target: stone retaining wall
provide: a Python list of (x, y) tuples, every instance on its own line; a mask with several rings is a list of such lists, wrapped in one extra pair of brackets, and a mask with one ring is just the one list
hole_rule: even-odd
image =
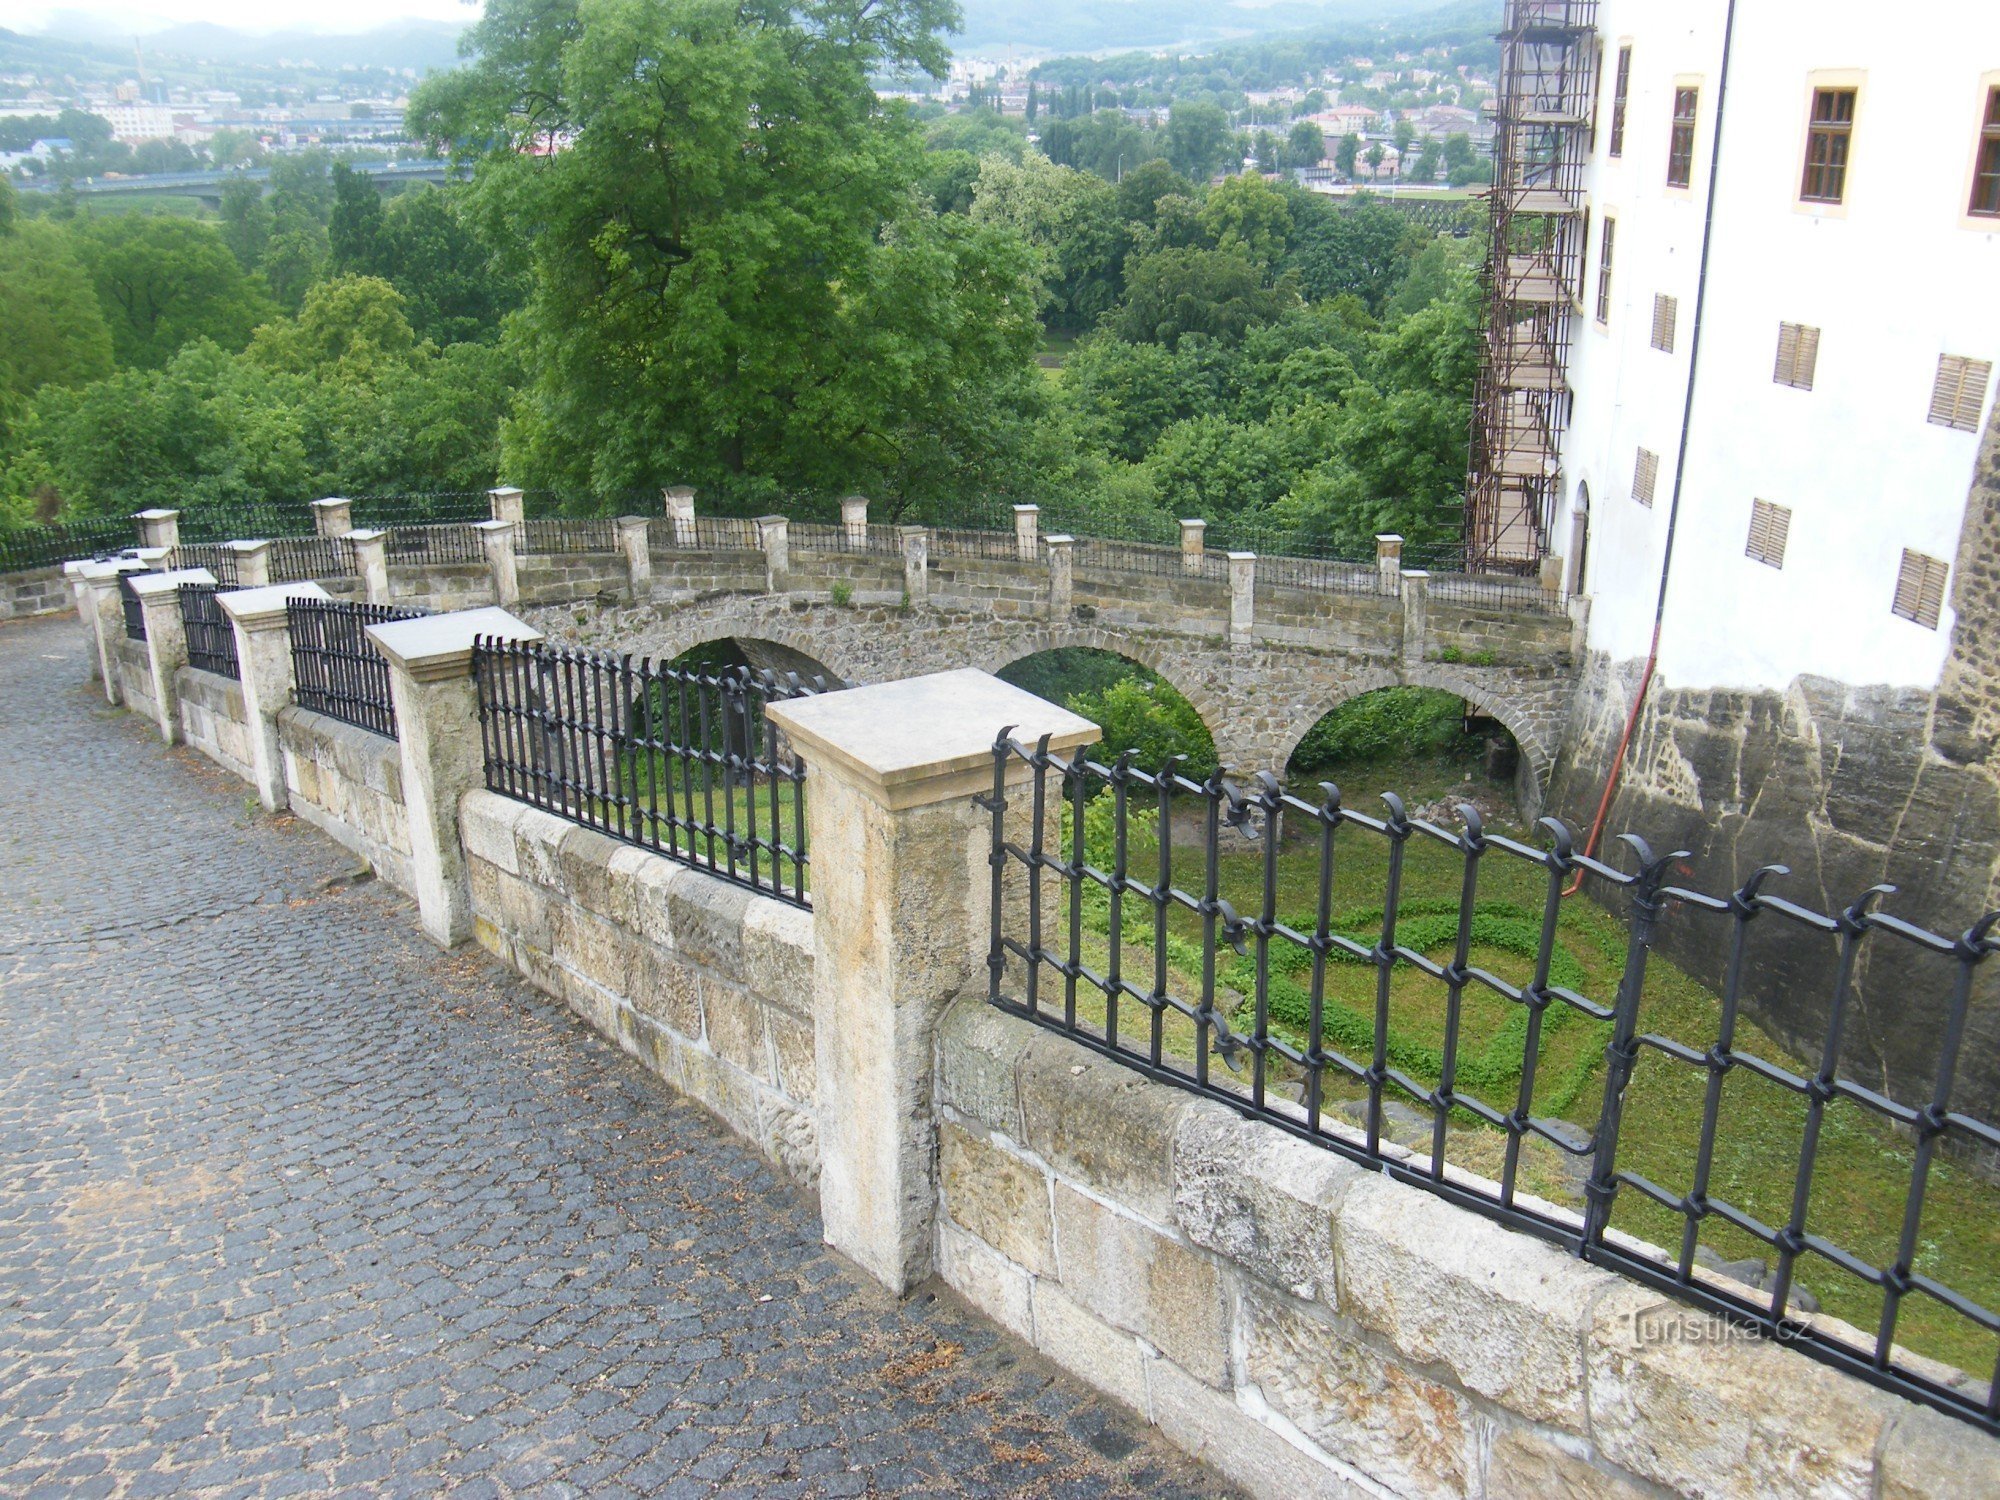
[(388, 568), (390, 602), (398, 607), (421, 608), (439, 612), (493, 605), (496, 597), (491, 571), (486, 563), (482, 561), (449, 564), (393, 565)]
[(71, 586), (58, 565), (50, 567), (0, 576), (0, 621), (64, 612), (76, 606)]
[(517, 581), (523, 603), (541, 603), (594, 598), (602, 593), (630, 597), (630, 572), (623, 553), (517, 554), (516, 565)]
[(175, 687), (182, 740), (246, 782), (253, 781), (252, 755), (241, 684), (235, 679), (184, 665), (175, 672)]
[(817, 1179), (819, 1160), (812, 1002), (813, 944), (811, 914), (495, 794), (473, 790), (460, 802), (460, 820), (478, 941), (544, 991), (564, 1003), (662, 1079), (712, 1110), (791, 1176), (808, 1184)]
[(320, 829), (362, 859), (387, 883), (406, 893), (414, 892), (409, 819), (403, 791), (400, 749), (396, 741), (291, 704), (278, 712), (278, 733), (291, 812)]
[(1992, 1495), (2000, 1492), (2000, 1444), (1955, 1420), (1893, 1397), (1772, 1343), (1738, 1333), (1631, 1281), (1211, 1103), (1165, 1086), (966, 996), (939, 1027), (940, 1274), (964, 1298), (1091, 1384), (1142, 1413), (1174, 1441), (1259, 1496), (1559, 1497)]
[(152, 679), (150, 657), (147, 642), (128, 638), (121, 629), (112, 642), (112, 656), (119, 687), (119, 701), (132, 713), (157, 723), (158, 713)]

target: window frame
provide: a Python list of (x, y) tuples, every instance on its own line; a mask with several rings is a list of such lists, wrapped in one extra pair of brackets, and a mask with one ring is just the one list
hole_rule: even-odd
[[(1799, 107), (1794, 159), (1798, 164), (1792, 199), (1792, 212), (1815, 218), (1846, 218), (1858, 184), (1857, 173), (1862, 164), (1857, 151), (1865, 127), (1869, 101), (1866, 71), (1859, 69), (1822, 69), (1809, 71), (1804, 78), (1804, 98)], [(1842, 195), (1839, 200), (1805, 198), (1806, 164), (1811, 148), (1815, 99), (1822, 91), (1852, 92), (1855, 98), (1847, 135), (1848, 147), (1843, 167)]]
[[(1966, 227), (1989, 233), (2000, 231), (2000, 69), (1981, 76), (1966, 188), (1963, 195), (1964, 207), (1962, 221)], [(1980, 208), (1982, 183), (1991, 183), (1991, 207)]]
[[(1816, 83), (1808, 89), (1808, 115), (1798, 197), (1802, 203), (1823, 207), (1837, 207), (1845, 205), (1858, 123), (1860, 95), (1859, 84)], [(1845, 100), (1845, 117), (1821, 115), (1821, 100)], [(1826, 148), (1824, 159), (1815, 160), (1822, 141)]]
[[(1698, 142), (1701, 86), (1698, 80), (1676, 79), (1673, 86), (1665, 186), (1670, 190), (1687, 192), (1692, 190)], [(1684, 119), (1682, 112), (1683, 99), (1688, 101), (1689, 111)], [(1685, 173), (1680, 179), (1674, 177), (1677, 166)]]
[(1608, 328), (1610, 307), (1611, 280), (1615, 264), (1615, 238), (1616, 216), (1608, 212), (1602, 216), (1598, 263), (1598, 277), (1593, 320), (1600, 326)]
[(1607, 152), (1609, 159), (1623, 159), (1625, 136), (1629, 109), (1630, 82), (1633, 45), (1630, 40), (1620, 40), (1615, 72)]

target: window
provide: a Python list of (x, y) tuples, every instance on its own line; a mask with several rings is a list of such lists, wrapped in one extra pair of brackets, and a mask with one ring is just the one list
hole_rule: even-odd
[(1775, 383), (1808, 391), (1813, 387), (1820, 330), (1816, 327), (1780, 322), (1774, 377)]
[(1657, 481), (1659, 455), (1642, 447), (1637, 450), (1632, 493), (1635, 500), (1649, 507), (1653, 504)]
[(1943, 560), (1907, 549), (1902, 554), (1891, 613), (1935, 630), (1939, 624), (1948, 566)]
[[(2000, 217), (2000, 86), (1989, 89), (1976, 153), (1972, 191), (1968, 212), (1977, 216)], [(1614, 116), (1614, 142), (1617, 128)]]
[(1675, 89), (1666, 184), (1671, 187), (1687, 188), (1691, 181), (1699, 91), (1691, 86)]
[(1927, 419), (1931, 423), (1963, 431), (1977, 431), (1993, 363), (1961, 356), (1941, 355), (1937, 369)]
[(1603, 223), (1600, 247), (1595, 318), (1600, 323), (1607, 323), (1610, 306), (1611, 282), (1613, 259), (1615, 220), (1607, 216)]
[(1801, 196), (1807, 202), (1842, 203), (1854, 122), (1857, 92), (1854, 88), (1814, 89)]
[(1651, 336), (1652, 348), (1670, 353), (1674, 350), (1677, 313), (1677, 298), (1662, 294), (1655, 294)]
[(1612, 107), (1608, 153), (1611, 158), (1622, 157), (1623, 151), (1633, 46), (1626, 44), (1619, 49)]
[(1763, 500), (1753, 500), (1746, 556), (1774, 568), (1782, 568), (1792, 510)]

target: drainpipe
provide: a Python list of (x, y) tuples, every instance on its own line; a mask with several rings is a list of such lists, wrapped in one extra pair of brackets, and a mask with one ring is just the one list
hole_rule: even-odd
[[(1681, 500), (1704, 321), (1703, 316), (1708, 276), (1727, 87), (1737, 0), (1729, 0), (1726, 10), (1711, 151), (1710, 176), (1705, 196), (1704, 219), (1683, 411), (1651, 641), (1645, 666), (1582, 853), (1587, 857), (1594, 855), (1620, 781), (1628, 749), (1655, 673)], [(1575, 894), (1581, 887), (1584, 873), (1580, 868), (1563, 891), (1564, 896)]]

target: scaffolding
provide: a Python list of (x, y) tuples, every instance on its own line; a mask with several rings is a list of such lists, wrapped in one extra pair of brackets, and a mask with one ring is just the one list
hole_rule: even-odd
[(1582, 294), (1588, 217), (1582, 182), (1591, 144), (1596, 59), (1595, 0), (1506, 0), (1493, 146), (1494, 184), (1488, 195), (1491, 235), (1482, 281), (1482, 363), (1475, 394), (1467, 490), (1467, 566), (1480, 570), (1526, 570), (1547, 553), (1557, 494), (1560, 441), (1571, 407), (1567, 371), (1573, 315)]

